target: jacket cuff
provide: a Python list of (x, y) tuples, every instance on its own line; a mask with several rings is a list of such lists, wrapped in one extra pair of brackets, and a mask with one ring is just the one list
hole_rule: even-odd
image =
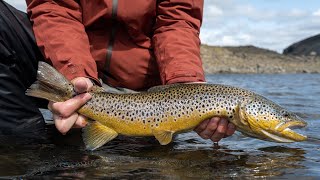
[(87, 69), (81, 65), (78, 65), (70, 64), (65, 66), (60, 69), (57, 70), (62, 74), (70, 81), (75, 78), (80, 77), (84, 77), (89, 78), (94, 81), (94, 83), (101, 86), (101, 83), (98, 78), (97, 72), (91, 69)]
[(183, 83), (194, 82), (205, 82), (205, 78), (203, 74), (202, 73), (194, 72), (185, 72), (181, 71), (179, 72), (175, 72), (170, 75), (167, 76), (165, 84)]

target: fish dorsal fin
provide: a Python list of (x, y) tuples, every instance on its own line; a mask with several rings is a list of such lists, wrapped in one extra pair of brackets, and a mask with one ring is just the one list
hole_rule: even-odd
[(102, 146), (116, 137), (117, 137), (118, 133), (112, 129), (99, 123), (99, 122), (94, 121), (89, 123), (88, 124), (88, 125), (82, 129), (83, 132), (82, 137), (83, 135), (83, 140), (87, 150), (94, 150)]
[(172, 84), (168, 85), (161, 85), (152, 87), (147, 90), (147, 92), (157, 92), (165, 90), (169, 88), (176, 87), (178, 87), (182, 85), (183, 84)]
[(101, 88), (102, 88), (104, 92), (115, 94), (133, 94), (138, 93), (140, 92), (136, 91), (130, 89), (117, 87), (117, 88), (110, 86), (106, 84), (103, 84)]
[(104, 83), (102, 87), (98, 86), (96, 86), (96, 85), (91, 88), (91, 92), (102, 92), (114, 94), (131, 94), (140, 93), (140, 92), (125, 88), (115, 88), (105, 84)]
[(104, 88), (96, 85), (95, 85), (91, 88), (91, 92), (106, 92)]
[(153, 133), (155, 137), (159, 142), (161, 145), (165, 145), (169, 144), (172, 140), (172, 137), (174, 132), (167, 130), (153, 130)]

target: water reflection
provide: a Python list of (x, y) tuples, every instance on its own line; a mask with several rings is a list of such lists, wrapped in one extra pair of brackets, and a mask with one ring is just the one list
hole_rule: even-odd
[[(102, 178), (102, 177), (127, 179), (128, 178), (139, 178), (148, 179), (155, 178), (160, 179), (167, 178), (174, 179), (201, 178), (201, 179), (245, 177), (272, 177), (289, 175), (299, 169), (306, 168), (301, 162), (305, 159), (305, 150), (298, 148), (292, 148), (281, 146), (272, 146), (248, 150), (231, 149), (227, 146), (223, 145), (218, 145), (214, 146), (210, 145), (199, 147), (195, 144), (193, 148), (181, 149), (179, 143), (173, 143), (167, 146), (161, 146), (153, 140), (149, 140), (144, 138), (129, 138), (120, 137), (110, 143), (97, 151), (88, 152), (83, 150), (83, 146), (67, 145), (65, 144), (71, 140), (75, 141), (79, 140), (78, 131), (61, 141), (68, 140), (55, 145), (51, 144), (25, 145), (19, 147), (9, 148), (1, 148), (1, 154), (0, 158), (2, 175), (13, 177), (34, 178), (42, 177), (43, 178), (57, 177), (66, 178)], [(188, 134), (193, 136), (193, 132)]]

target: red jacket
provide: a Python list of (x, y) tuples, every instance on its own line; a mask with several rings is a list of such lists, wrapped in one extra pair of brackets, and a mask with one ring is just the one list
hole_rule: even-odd
[(37, 43), (48, 61), (70, 80), (76, 77), (90, 77), (97, 81), (99, 77), (104, 81), (114, 86), (126, 87), (134, 90), (144, 89), (155, 85), (182, 82), (204, 81), (204, 76), (200, 54), (200, 47), (199, 32), (202, 19), (203, 0), (86, 0), (27, 0), (28, 13), (32, 22)]

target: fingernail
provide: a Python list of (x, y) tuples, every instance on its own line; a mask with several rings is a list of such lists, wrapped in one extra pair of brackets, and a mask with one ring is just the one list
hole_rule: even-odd
[(84, 94), (80, 94), (79, 96), (84, 99), (87, 100), (91, 99), (92, 98), (91, 94), (87, 93), (82, 93)]
[(85, 99), (89, 100), (90, 99), (92, 98), (91, 94), (87, 93), (85, 93)]
[(84, 127), (87, 125), (87, 121), (84, 120), (81, 124), (83, 128)]

